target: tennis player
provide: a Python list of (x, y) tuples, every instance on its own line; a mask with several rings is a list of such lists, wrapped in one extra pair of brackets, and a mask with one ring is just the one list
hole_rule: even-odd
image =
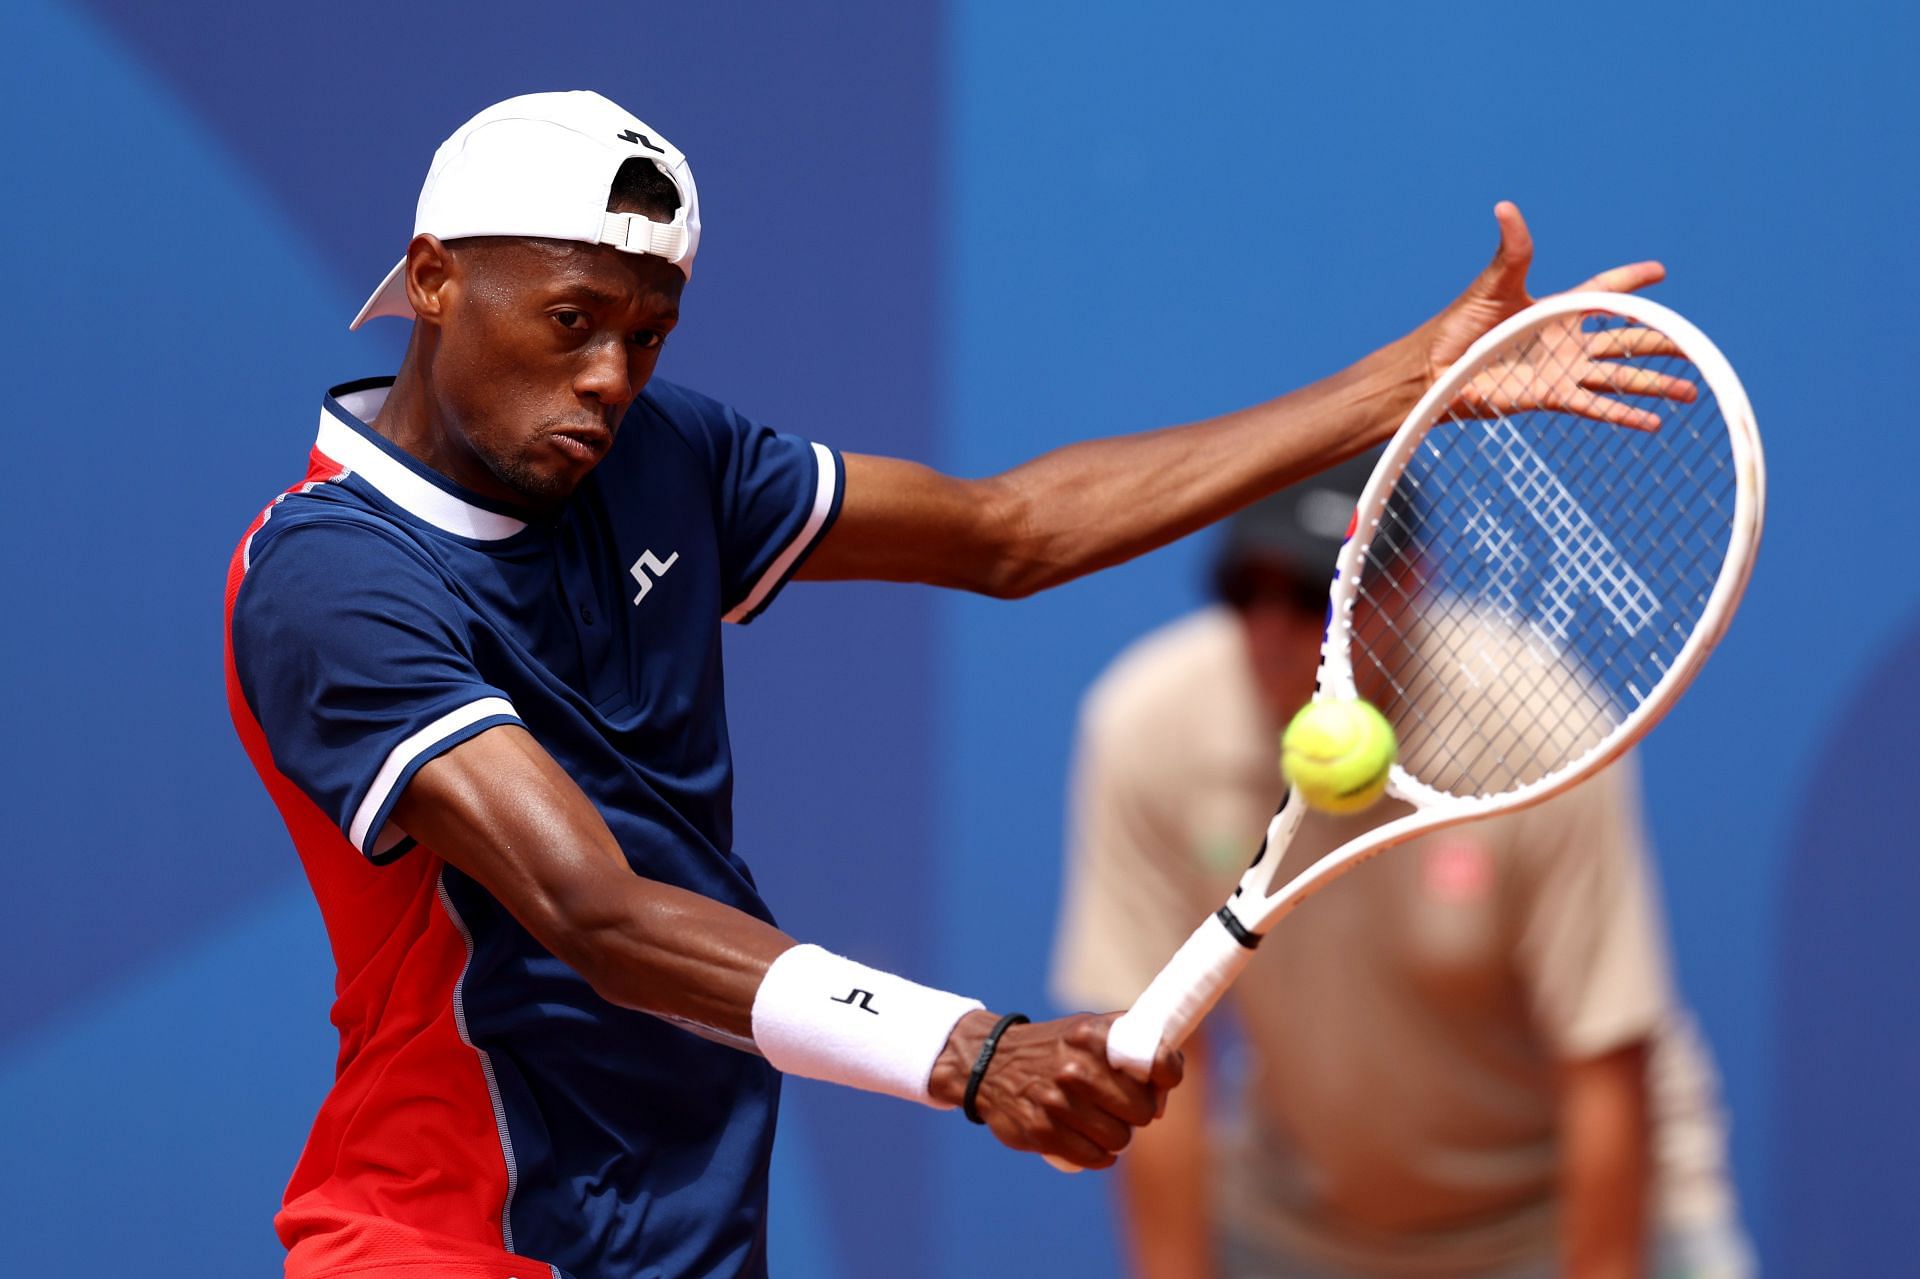
[[(1146, 551), (1384, 437), (1435, 375), (1485, 329), (1523, 306), (1531, 241), (1516, 209), (1502, 204), (1496, 261), (1441, 315), (1338, 375), (1268, 404), (1194, 426), (1066, 448), (991, 479), (957, 480), (908, 462), (853, 455), (755, 424), (707, 397), (653, 376), (700, 245), (699, 201), (687, 159), (653, 128), (594, 93), (521, 96), (482, 111), (440, 146), (421, 191), (412, 242), (353, 323), (390, 315), (413, 325), (398, 375), (343, 384), (326, 395), (305, 478), (260, 514), (236, 553), (229, 578), (229, 701), (240, 736), (290, 829), (320, 905), (338, 965), (338, 1070), (276, 1218), (291, 1275), (395, 1279), (764, 1275), (768, 1159), (782, 1071), (964, 1111), (1008, 1145), (1102, 1168), (1159, 1109), (1183, 1065), (1164, 1050), (1142, 1080), (1106, 1065), (1106, 1015), (1034, 1023), (866, 966), (779, 932), (731, 843), (731, 768), (722, 693), (720, 621), (750, 622), (792, 577), (926, 582), (1003, 597), (1025, 595)], [(1643, 262), (1600, 275), (1587, 287), (1635, 289), (1662, 277)]]

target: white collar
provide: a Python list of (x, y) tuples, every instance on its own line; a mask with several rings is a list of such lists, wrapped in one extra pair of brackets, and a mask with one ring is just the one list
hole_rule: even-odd
[(527, 526), (522, 520), (482, 507), (462, 496), (452, 483), (414, 460), (402, 461), (397, 450), (366, 425), (377, 415), (390, 389), (390, 382), (372, 386), (352, 383), (329, 394), (323, 404), (314, 450), (356, 474), (401, 509), (443, 531), (475, 540), (498, 540), (516, 535)]

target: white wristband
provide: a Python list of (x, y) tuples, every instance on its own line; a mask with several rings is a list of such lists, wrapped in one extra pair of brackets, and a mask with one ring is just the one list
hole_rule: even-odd
[(763, 1056), (782, 1072), (882, 1093), (944, 1109), (953, 1107), (934, 1102), (928, 1091), (931, 1072), (955, 1025), (967, 1012), (983, 1008), (980, 1002), (926, 987), (833, 954), (815, 945), (805, 944), (788, 949), (769, 966), (756, 995), (752, 1013), (753, 1038)]

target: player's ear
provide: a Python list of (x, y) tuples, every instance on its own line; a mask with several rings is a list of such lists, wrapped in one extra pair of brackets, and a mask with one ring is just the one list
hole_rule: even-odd
[(415, 237), (408, 246), (405, 278), (409, 302), (418, 318), (431, 323), (439, 321), (446, 314), (452, 300), (451, 291), (457, 287), (459, 267), (449, 248), (435, 236), (423, 234)]

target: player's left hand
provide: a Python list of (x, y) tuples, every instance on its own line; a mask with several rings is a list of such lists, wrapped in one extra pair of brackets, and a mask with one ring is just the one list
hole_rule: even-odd
[[(1501, 238), (1493, 259), (1467, 289), (1426, 327), (1430, 376), (1436, 378), (1464, 354), (1470, 345), (1492, 327), (1536, 301), (1526, 285), (1534, 251), (1531, 234), (1516, 204), (1503, 200), (1494, 207)], [(1642, 261), (1619, 266), (1598, 274), (1574, 288), (1581, 291), (1634, 292), (1662, 281), (1667, 271), (1659, 261)]]
[[(1688, 401), (1696, 392), (1689, 382), (1621, 362), (1625, 358), (1676, 353), (1656, 334), (1636, 328), (1587, 333), (1577, 317), (1569, 317), (1565, 324), (1544, 334), (1538, 348), (1527, 351), (1525, 363), (1513, 362), (1474, 380), (1455, 411), (1478, 416), (1550, 407), (1644, 430), (1658, 426), (1657, 416), (1610, 397), (1606, 392)], [(1461, 296), (1421, 329), (1428, 379), (1438, 379), (1480, 336), (1536, 300), (1526, 287), (1534, 246), (1525, 221), (1515, 204), (1503, 200), (1494, 208), (1501, 239), (1492, 261)], [(1634, 292), (1664, 280), (1666, 269), (1659, 261), (1641, 261), (1610, 268), (1575, 286), (1576, 291)]]

